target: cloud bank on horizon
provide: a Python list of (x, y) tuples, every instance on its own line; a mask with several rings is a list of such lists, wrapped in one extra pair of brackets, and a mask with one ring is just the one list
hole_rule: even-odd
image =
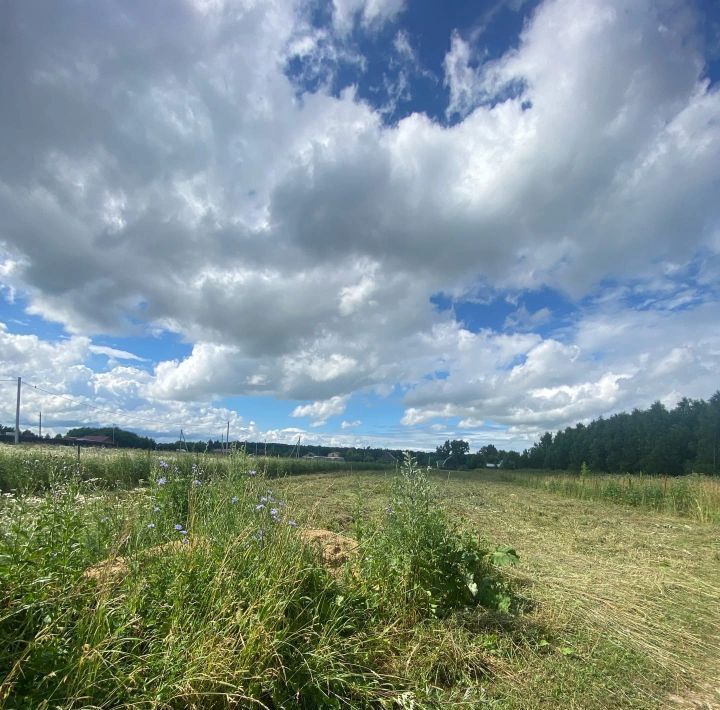
[[(49, 429), (113, 419), (85, 405), (126, 412), (113, 423), (173, 439), (183, 421), (190, 435), (216, 435), (230, 418), (234, 437), (429, 448), (448, 436), (522, 449), (542, 432), (652, 402), (709, 396), (718, 388), (720, 292), (720, 12), (709, 3), (668, 0), (504, 0), (436, 6), (395, 0), (206, 0), (37, 4), (11, 0), (0, 7), (0, 308), (0, 376), (20, 376), (69, 400), (27, 389), (24, 411), (40, 410)], [(0, 400), (2, 423), (13, 419), (14, 401), (10, 388)]]

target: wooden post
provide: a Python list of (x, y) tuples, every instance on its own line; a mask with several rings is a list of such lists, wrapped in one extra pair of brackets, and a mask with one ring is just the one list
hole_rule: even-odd
[(15, 444), (19, 444), (20, 440), (20, 428), (19, 424), (20, 414), (21, 388), (21, 377), (17, 377), (17, 390), (16, 411), (15, 434)]

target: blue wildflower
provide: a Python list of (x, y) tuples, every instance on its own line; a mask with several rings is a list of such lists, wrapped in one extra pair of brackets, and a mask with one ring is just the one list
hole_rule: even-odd
[(236, 504), (238, 501), (239, 500), (237, 496), (233, 496), (231, 499), (231, 503), (234, 504)]
[(158, 464), (161, 469), (165, 469), (169, 468), (169, 464), (164, 459), (160, 459), (158, 463)]
[(262, 503), (260, 503), (255, 506), (255, 510), (258, 511), (264, 510), (266, 506)]
[(183, 530), (183, 526), (180, 524), (176, 524), (175, 523), (174, 528), (177, 531), (181, 531)]
[(147, 527), (149, 528), (147, 529), (154, 529), (156, 527), (154, 523), (149, 523)]
[(154, 506), (153, 508), (153, 512), (160, 512), (161, 509), (160, 506)]
[(159, 477), (161, 478), (157, 479), (157, 485), (161, 486), (166, 484), (167, 480), (165, 477)]
[(270, 513), (271, 517), (276, 521), (279, 515), (279, 509), (277, 508), (272, 508), (271, 510), (270, 508)]
[(246, 473), (248, 473), (248, 476), (256, 476), (256, 470), (252, 469), (254, 470), (250, 470)]
[(196, 487), (198, 487), (202, 485), (202, 483), (200, 480), (196, 479), (194, 480), (193, 481), (193, 485)]
[(188, 544), (189, 542), (188, 538), (184, 538), (182, 541), (183, 544)]

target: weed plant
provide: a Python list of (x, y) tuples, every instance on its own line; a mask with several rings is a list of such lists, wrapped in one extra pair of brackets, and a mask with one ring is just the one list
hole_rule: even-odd
[(0, 706), (16, 708), (94, 707), (203, 708), (248, 707), (282, 708), (397, 707), (421, 701), (422, 691), (391, 669), (402, 645), (400, 632), (422, 618), (481, 603), (503, 607), (504, 599), (484, 594), (483, 588), (507, 592), (490, 555), (468, 538), (459, 534), (435, 507), (426, 480), (409, 461), (394, 489), (393, 504), (398, 512), (389, 515), (361, 540), (359, 557), (341, 574), (332, 574), (304, 540), (293, 519), (292, 504), (275, 499), (271, 481), (244, 455), (236, 454), (218, 470), (212, 459), (183, 463), (159, 458), (148, 472), (148, 487), (132, 491), (105, 491), (62, 466), (44, 472), (49, 490), (44, 495), (4, 495), (0, 509)]
[(443, 616), (460, 607), (481, 604), (486, 607), (508, 611), (512, 600), (509, 591), (497, 574), (496, 565), (513, 563), (518, 560), (515, 551), (509, 548), (494, 550), (482, 547), (475, 538), (459, 530), (437, 504), (434, 487), (425, 473), (409, 455), (392, 487), (391, 500), (379, 525), (358, 525), (358, 534), (362, 551), (360, 566), (362, 582), (372, 590), (378, 592), (386, 606), (391, 609), (408, 606), (423, 615)]

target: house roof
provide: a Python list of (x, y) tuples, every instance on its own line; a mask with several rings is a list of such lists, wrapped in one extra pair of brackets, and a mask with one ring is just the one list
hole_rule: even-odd
[(112, 438), (107, 436), (101, 435), (89, 435), (81, 437), (75, 437), (72, 439), (76, 442), (84, 443), (105, 444), (113, 444)]

